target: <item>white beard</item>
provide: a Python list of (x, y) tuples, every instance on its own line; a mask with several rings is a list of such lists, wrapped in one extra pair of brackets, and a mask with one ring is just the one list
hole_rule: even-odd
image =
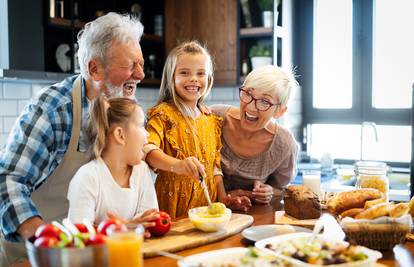
[(106, 96), (109, 98), (124, 97), (132, 99), (135, 99), (135, 96), (136, 84), (140, 83), (134, 80), (130, 80), (124, 83), (125, 84), (135, 84), (135, 88), (131, 88), (131, 86), (113, 86), (110, 82), (106, 81), (105, 83), (107, 90), (108, 95)]

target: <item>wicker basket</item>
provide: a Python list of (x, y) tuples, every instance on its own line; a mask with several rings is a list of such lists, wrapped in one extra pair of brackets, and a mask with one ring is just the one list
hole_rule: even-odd
[(383, 224), (379, 223), (359, 222), (354, 222), (352, 223), (348, 223), (341, 225), (348, 239), (348, 241), (377, 250), (391, 250), (396, 245), (404, 241), (407, 234), (410, 230), (410, 224), (392, 223), (387, 223)]

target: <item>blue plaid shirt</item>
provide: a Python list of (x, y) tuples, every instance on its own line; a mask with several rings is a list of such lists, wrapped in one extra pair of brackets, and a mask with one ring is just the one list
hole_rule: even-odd
[[(64, 81), (43, 89), (28, 103), (14, 125), (9, 137), (8, 142), (4, 149), (0, 154), (0, 227), (6, 239), (13, 241), (22, 240), (16, 232), (18, 226), (31, 217), (40, 215), (31, 198), (31, 193), (42, 184), (55, 169), (61, 161), (68, 147), (71, 135), (72, 121), (72, 86), (77, 76), (67, 77)], [(85, 88), (82, 80), (82, 115), (88, 114), (88, 103), (85, 96)], [(78, 148), (82, 151), (86, 148), (82, 132)]]

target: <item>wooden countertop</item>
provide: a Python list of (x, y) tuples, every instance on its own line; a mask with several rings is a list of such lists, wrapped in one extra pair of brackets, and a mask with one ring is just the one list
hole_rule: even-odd
[[(414, 242), (405, 242), (404, 244), (396, 246), (393, 251), (383, 252), (383, 258), (379, 260), (379, 263), (389, 266), (395, 266), (408, 267), (414, 266)], [(242, 237), (241, 233), (239, 233), (223, 240), (195, 248), (182, 251), (176, 254), (183, 256), (188, 256), (194, 254), (218, 249), (254, 245), (254, 243), (247, 240)], [(272, 205), (261, 205), (255, 206), (247, 213), (254, 217), (254, 221), (253, 225), (273, 224), (274, 220), (274, 212), (283, 208), (279, 200), (275, 199), (272, 203)], [(178, 266), (176, 260), (161, 256), (150, 258), (144, 260), (144, 266), (151, 266), (174, 267)], [(394, 259), (397, 258), (398, 262)]]
[[(395, 247), (393, 251), (383, 252), (383, 258), (379, 260), (379, 263), (389, 266), (393, 266), (410, 267), (414, 266), (414, 242), (406, 242)], [(181, 256), (187, 256), (198, 253), (214, 250), (235, 247), (254, 245), (253, 243), (243, 238), (240, 232), (223, 240), (198, 247), (181, 251), (181, 252), (176, 253)], [(274, 211), (282, 209), (279, 199), (275, 199), (271, 205), (261, 205), (255, 206), (247, 213), (254, 217), (254, 221), (253, 225), (273, 224), (274, 220)], [(144, 266), (149, 266), (176, 267), (177, 264), (176, 260), (161, 256), (150, 258), (144, 260)], [(12, 267), (30, 267), (30, 263), (26, 262), (24, 263), (15, 265)]]

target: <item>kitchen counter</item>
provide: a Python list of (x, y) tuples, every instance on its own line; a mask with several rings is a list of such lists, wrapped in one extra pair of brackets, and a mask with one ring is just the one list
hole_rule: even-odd
[[(414, 260), (412, 255), (414, 255), (414, 242), (407, 241), (403, 244), (396, 246), (393, 251), (383, 252), (383, 258), (379, 260), (379, 263), (389, 266), (399, 266), (403, 267), (414, 266)], [(203, 252), (220, 249), (235, 247), (245, 247), (254, 245), (255, 244), (243, 238), (240, 232), (223, 240), (194, 248), (181, 251), (182, 252), (176, 253), (181, 256), (187, 256)], [(270, 205), (256, 205), (247, 213), (254, 217), (254, 221), (253, 225), (273, 224), (275, 211), (283, 209), (279, 198), (275, 198)], [(144, 266), (149, 266), (176, 267), (177, 264), (176, 260), (161, 256), (144, 259)], [(13, 267), (30, 267), (30, 263), (26, 261), (21, 264), (11, 266)]]

